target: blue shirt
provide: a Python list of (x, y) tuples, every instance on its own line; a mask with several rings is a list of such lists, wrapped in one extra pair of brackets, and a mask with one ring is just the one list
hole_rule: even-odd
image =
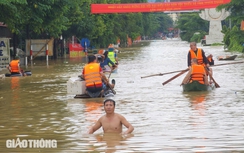
[(103, 69), (105, 65), (109, 65), (110, 62), (111, 65), (115, 65), (114, 64), (109, 58), (105, 58), (103, 62), (101, 63), (100, 64), (100, 65)]

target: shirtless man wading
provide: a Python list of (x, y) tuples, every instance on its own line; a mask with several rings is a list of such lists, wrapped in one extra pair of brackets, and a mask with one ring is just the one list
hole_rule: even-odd
[[(104, 107), (106, 114), (99, 118), (99, 119), (95, 124), (89, 131), (89, 134), (92, 134), (101, 127), (103, 128), (104, 133), (114, 133), (127, 134), (131, 133), (134, 129), (134, 127), (127, 121), (125, 117), (119, 114), (114, 112), (115, 108), (115, 101), (111, 99), (106, 99), (104, 102)], [(122, 125), (123, 125), (128, 128), (127, 129), (125, 132), (122, 132)]]

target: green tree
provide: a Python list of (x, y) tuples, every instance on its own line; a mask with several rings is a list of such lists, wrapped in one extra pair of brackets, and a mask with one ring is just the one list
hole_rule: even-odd
[(110, 14), (91, 14), (90, 7), (92, 3), (102, 3), (106, 4), (115, 3), (144, 3), (148, 0), (71, 0), (44, 0), (40, 1), (32, 0), (2, 0), (0, 3), (1, 14), (0, 15), (0, 21), (8, 25), (9, 29), (22, 40), (39, 38), (40, 39), (47, 39), (51, 37), (59, 38), (61, 34), (64, 38), (68, 38), (74, 35), (80, 40), (87, 37), (90, 41), (92, 46), (101, 47), (106, 47), (111, 43), (115, 43), (119, 39), (121, 40), (121, 44), (126, 44), (128, 36), (134, 39), (140, 35), (151, 36), (158, 32), (162, 32), (171, 27), (173, 22), (170, 17), (163, 13), (128, 13), (116, 14), (118, 13)]
[(230, 12), (230, 16), (226, 19), (230, 19), (232, 22), (233, 27), (232, 29), (225, 27), (224, 27), (222, 31), (225, 35), (224, 40), (225, 46), (231, 51), (239, 51), (239, 52), (243, 51), (244, 37), (244, 31), (241, 31), (239, 27), (240, 27), (241, 21), (244, 20), (244, 10), (243, 12), (244, 4), (244, 0), (231, 0), (231, 2), (230, 3), (218, 6), (217, 9), (222, 10), (220, 9), (225, 9), (229, 11)]
[(33, 38), (39, 35), (48, 37), (59, 37), (62, 33), (62, 31), (66, 30), (71, 24), (75, 19), (79, 18), (78, 16), (82, 14), (78, 7), (82, 4), (80, 0), (71, 0), (73, 1), (65, 0), (45, 0), (41, 1), (31, 0), (17, 0), (12, 3), (4, 3), (0, 5), (1, 10), (4, 10), (4, 15), (0, 14), (0, 20), (7, 24), (9, 29), (16, 34), (22, 34), (26, 32), (27, 37), (31, 37)]
[[(200, 18), (199, 13), (195, 13), (196, 12), (192, 13), (184, 13), (180, 14), (179, 18), (177, 22), (177, 26), (175, 26), (181, 30), (180, 36), (182, 40), (187, 41), (189, 42), (194, 40), (195, 41), (199, 42), (202, 37), (207, 33), (209, 29), (208, 25), (209, 25), (208, 21), (206, 21)], [(195, 36), (193, 35), (197, 33), (199, 33), (198, 36)]]
[(224, 4), (217, 7), (218, 10), (225, 9), (229, 11), (230, 12), (230, 16), (227, 18), (230, 18), (234, 24), (240, 25), (240, 24), (244, 17), (244, 10), (243, 12), (244, 4), (244, 0), (231, 0), (230, 3)]
[(15, 26), (16, 21), (18, 21), (22, 19), (22, 17), (20, 13), (19, 15), (18, 6), (20, 5), (22, 6), (27, 4), (27, 1), (25, 0), (1, 0), (0, 3), (0, 11), (1, 9), (0, 18), (0, 22), (4, 22), (12, 32), (14, 32), (18, 31), (16, 27)]

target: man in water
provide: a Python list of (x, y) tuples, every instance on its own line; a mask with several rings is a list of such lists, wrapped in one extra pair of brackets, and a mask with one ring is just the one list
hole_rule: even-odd
[(8, 67), (7, 65), (7, 68), (11, 74), (19, 74), (23, 76), (24, 76), (24, 72), (23, 71), (20, 67), (20, 61), (18, 56), (16, 56), (10, 63)]
[[(106, 113), (106, 114), (99, 118), (99, 119), (95, 124), (89, 131), (89, 134), (92, 134), (101, 127), (103, 128), (104, 133), (114, 133), (127, 134), (131, 133), (134, 129), (134, 127), (127, 121), (125, 117), (119, 114), (114, 112), (115, 108), (115, 101), (111, 99), (106, 99), (104, 102), (104, 109)], [(124, 132), (122, 132), (122, 125), (126, 126), (127, 128), (128, 129)]]

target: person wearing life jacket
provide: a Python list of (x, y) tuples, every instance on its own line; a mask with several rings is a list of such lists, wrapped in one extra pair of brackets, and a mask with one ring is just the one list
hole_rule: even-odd
[(108, 48), (108, 57), (111, 61), (117, 65), (118, 64), (118, 60), (117, 55), (114, 50), (114, 48)]
[(105, 88), (106, 90), (106, 85), (108, 85), (109, 84), (110, 86), (110, 87), (114, 88), (115, 82), (113, 79), (112, 84), (112, 85), (108, 83), (110, 82), (109, 81), (103, 73), (102, 68), (101, 68), (99, 63), (97, 63), (97, 61), (96, 56), (93, 55), (89, 55), (88, 58), (88, 62), (83, 69), (82, 75), (85, 81), (86, 86), (87, 94), (92, 97), (98, 97), (99, 95), (102, 96)]
[[(192, 66), (191, 65), (191, 59), (196, 58), (197, 58), (199, 66), (200, 65), (202, 65), (207, 68), (208, 72), (205, 73), (209, 74), (210, 73), (212, 77), (213, 72), (211, 68), (210, 70), (210, 66), (207, 58), (205, 55), (205, 51), (204, 53), (203, 49), (199, 48), (197, 48), (196, 42), (191, 42), (190, 45), (190, 50), (189, 50), (187, 58), (188, 60), (187, 59), (188, 67)], [(210, 78), (210, 75), (209, 76)]]
[(100, 63), (100, 65), (104, 72), (105, 71), (111, 71), (117, 67), (117, 65), (113, 62), (112, 62), (108, 56), (108, 51), (105, 51), (103, 55), (104, 55), (104, 59), (103, 62)]
[(206, 74), (204, 66), (198, 64), (198, 62), (197, 58), (193, 58), (192, 60), (190, 69), (186, 76), (183, 80), (181, 85), (184, 84), (190, 83), (194, 81), (198, 81), (201, 84), (209, 85), (208, 78)]
[(7, 67), (10, 73), (13, 74), (21, 74), (23, 77), (24, 73), (23, 75), (23, 71), (20, 67), (20, 63), (19, 58), (17, 55), (10, 63), (8, 67)]
[(196, 58), (197, 58), (199, 66), (200, 65), (201, 65), (209, 67), (209, 64), (204, 52), (203, 49), (199, 48), (197, 48), (196, 42), (191, 42), (190, 45), (190, 49), (188, 53), (188, 67), (192, 66), (191, 65), (191, 59)]

